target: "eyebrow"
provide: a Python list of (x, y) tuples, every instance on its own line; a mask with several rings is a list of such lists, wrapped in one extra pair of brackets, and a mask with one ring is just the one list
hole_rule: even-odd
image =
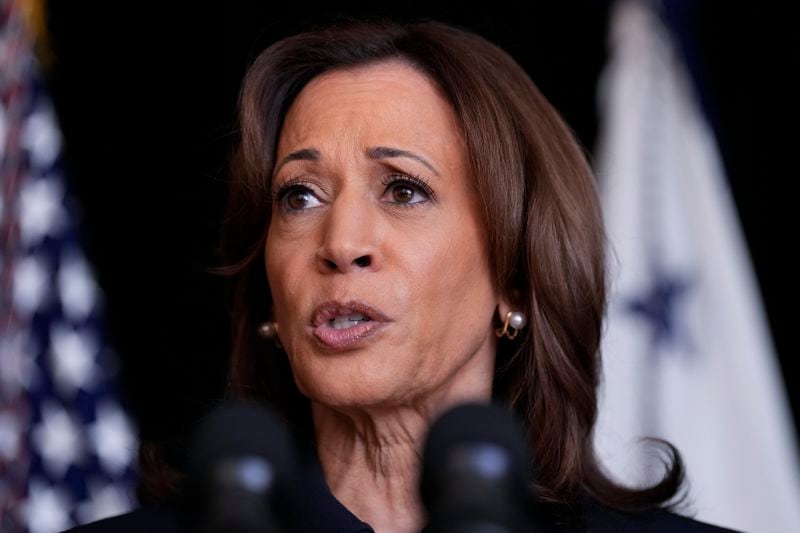
[[(424, 165), (428, 168), (437, 176), (439, 176), (438, 171), (425, 159), (421, 156), (410, 151), (394, 148), (382, 146), (376, 146), (368, 149), (366, 153), (367, 157), (374, 160), (378, 159), (397, 158), (402, 157), (414, 160)], [(318, 161), (322, 159), (322, 155), (319, 150), (312, 148), (304, 148), (290, 153), (283, 157), (272, 175), (276, 174), (285, 164), (291, 161), (302, 160)]]

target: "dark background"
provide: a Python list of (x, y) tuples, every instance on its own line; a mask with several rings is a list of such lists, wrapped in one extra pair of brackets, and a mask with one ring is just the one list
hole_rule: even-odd
[[(596, 79), (606, 59), (608, 1), (529, 2), (525, 9), (497, 4), (472, 10), (427, 2), (427, 9), (348, 9), (316, 11), (308, 4), (277, 8), (266, 2), (220, 2), (210, 7), (139, 9), (51, 1), (47, 22), (53, 60), (46, 74), (64, 135), (69, 178), (83, 208), (84, 239), (106, 297), (111, 342), (121, 359), (120, 376), (128, 404), (145, 439), (164, 439), (183, 433), (211, 402), (222, 395), (228, 345), (228, 305), (223, 280), (203, 270), (217, 263), (214, 253), (225, 196), (225, 163), (232, 137), (236, 95), (245, 69), (258, 52), (276, 40), (341, 14), (385, 14), (409, 21), (423, 16), (468, 27), (507, 50), (526, 70), (591, 151), (597, 130)], [(674, 2), (671, 16), (692, 53), (693, 72), (701, 83), (703, 100), (716, 131), (762, 292), (795, 415), (800, 411), (793, 340), (797, 283), (794, 274), (796, 238), (794, 183), (799, 177), (793, 160), (798, 138), (794, 92), (787, 86), (788, 72), (798, 72), (798, 48), (788, 43), (793, 33), (779, 30), (788, 13), (736, 3)]]

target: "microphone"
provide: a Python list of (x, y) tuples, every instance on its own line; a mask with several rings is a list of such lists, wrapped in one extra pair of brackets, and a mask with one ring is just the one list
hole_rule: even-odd
[(536, 531), (533, 516), (534, 499), (529, 487), (532, 476), (532, 463), (529, 459), (524, 433), (521, 426), (508, 409), (495, 405), (463, 404), (448, 411), (433, 424), (428, 434), (423, 454), (423, 467), (421, 479), (421, 497), (430, 517), (425, 532), (440, 533), (512, 533)]
[(187, 458), (188, 500), (192, 530), (204, 533), (275, 533), (283, 531), (286, 518), (281, 511), (287, 507), (282, 500), (286, 495), (295, 473), (295, 459), (289, 432), (275, 416), (259, 405), (237, 401), (223, 403), (212, 412), (198, 428)]

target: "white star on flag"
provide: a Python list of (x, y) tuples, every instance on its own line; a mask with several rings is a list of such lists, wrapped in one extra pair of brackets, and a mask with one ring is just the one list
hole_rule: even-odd
[(80, 462), (84, 454), (84, 444), (79, 426), (65, 410), (56, 404), (49, 401), (42, 406), (42, 419), (33, 430), (32, 435), (33, 441), (41, 453), (48, 471), (54, 478), (62, 478), (71, 464)]
[(64, 313), (71, 321), (78, 322), (86, 318), (97, 303), (98, 289), (92, 277), (92, 272), (83, 257), (78, 251), (73, 249), (63, 255), (58, 273), (58, 288)]
[(89, 427), (89, 437), (96, 453), (104, 468), (113, 473), (120, 473), (131, 464), (135, 452), (136, 444), (131, 427), (124, 413), (114, 403), (104, 402), (97, 407), (96, 422)]
[(49, 282), (49, 277), (48, 272), (43, 264), (42, 260), (34, 256), (28, 256), (18, 262), (14, 272), (14, 282), (13, 293), (14, 303), (17, 309), (29, 315), (36, 311), (41, 305), (48, 292)]
[(21, 512), (23, 520), (31, 533), (52, 533), (66, 529), (74, 525), (69, 517), (70, 501), (62, 490), (50, 486), (40, 480), (34, 480), (30, 482), (28, 500), (22, 505)]
[(97, 381), (99, 369), (96, 362), (96, 357), (99, 348), (96, 340), (91, 332), (85, 331), (75, 331), (61, 323), (54, 326), (51, 331), (51, 355), (55, 380), (61, 391), (65, 394), (73, 394), (79, 389), (86, 390)]
[(77, 518), (80, 523), (86, 523), (121, 514), (129, 510), (132, 505), (131, 496), (122, 488), (112, 483), (109, 483), (101, 486), (96, 483), (89, 483), (89, 499), (77, 507)]
[(44, 104), (35, 112), (29, 116), (22, 131), (21, 141), (24, 148), (28, 150), (32, 158), (32, 163), (35, 168), (44, 168), (52, 165), (61, 147), (61, 138), (59, 130), (52, 127), (55, 120), (52, 110), (48, 104)]
[(62, 205), (65, 192), (60, 182), (55, 179), (41, 178), (24, 183), (19, 199), (19, 220), (21, 241), (24, 245), (31, 246), (39, 241), (47, 235), (53, 236), (63, 229), (66, 219)]

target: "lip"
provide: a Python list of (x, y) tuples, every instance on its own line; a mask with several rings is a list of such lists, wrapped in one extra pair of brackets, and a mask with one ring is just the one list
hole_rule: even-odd
[(332, 301), (325, 302), (316, 307), (312, 315), (312, 326), (317, 327), (340, 315), (346, 315), (358, 313), (365, 315), (370, 321), (383, 322), (390, 322), (389, 318), (384, 315), (379, 309), (362, 301), (356, 300), (350, 300), (346, 302)]
[[(320, 343), (328, 349), (338, 351), (355, 348), (362, 345), (370, 338), (386, 327), (392, 321), (377, 308), (365, 302), (357, 300), (350, 300), (345, 302), (335, 301), (328, 301), (318, 306), (312, 314), (311, 327), (313, 334)], [(346, 329), (334, 329), (329, 322), (335, 316), (359, 313), (370, 319), (369, 320)]]

